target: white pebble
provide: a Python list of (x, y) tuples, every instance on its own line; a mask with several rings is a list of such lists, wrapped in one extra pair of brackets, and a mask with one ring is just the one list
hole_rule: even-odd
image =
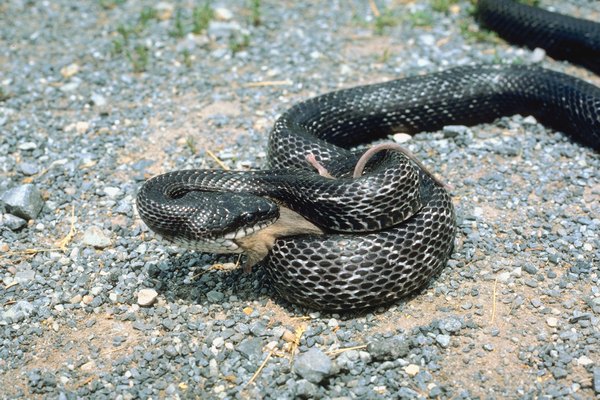
[(412, 377), (419, 373), (420, 369), (418, 365), (412, 364), (410, 364), (404, 368), (404, 370), (408, 375)]
[(153, 304), (156, 300), (158, 296), (158, 294), (155, 289), (145, 288), (147, 289), (142, 289), (138, 292), (137, 297), (137, 301), (138, 305), (143, 306), (149, 306)]

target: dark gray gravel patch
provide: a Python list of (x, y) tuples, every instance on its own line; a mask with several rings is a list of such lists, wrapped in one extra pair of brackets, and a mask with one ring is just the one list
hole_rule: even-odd
[[(368, 1), (332, 2), (326, 6), (301, 2), (263, 3), (260, 26), (250, 24), (248, 2), (226, 2), (232, 18), (209, 25), (208, 33), (193, 35), (193, 4), (174, 1), (172, 17), (160, 20), (147, 13), (150, 1), (36, 2), (16, 0), (0, 5), (0, 197), (0, 398), (104, 398), (444, 398), (590, 398), (600, 393), (599, 355), (600, 293), (598, 262), (600, 258), (600, 161), (598, 155), (539, 125), (533, 118), (519, 115), (476, 127), (446, 127), (440, 132), (419, 134), (406, 144), (454, 189), (460, 232), (450, 264), (427, 290), (392, 306), (356, 315), (327, 315), (285, 303), (275, 296), (261, 270), (250, 274), (208, 268), (237, 261), (233, 258), (182, 252), (156, 240), (137, 217), (133, 202), (139, 185), (153, 172), (184, 168), (217, 168), (203, 144), (232, 169), (264, 166), (268, 126), (292, 103), (330, 90), (476, 62), (533, 62), (599, 83), (598, 77), (543, 55), (497, 42), (476, 42), (460, 33), (473, 24), (465, 0), (446, 13), (432, 10), (428, 1), (388, 5), (397, 22), (377, 35)], [(600, 6), (592, 1), (545, 1), (541, 5), (598, 19)], [(246, 385), (271, 351), (270, 357), (252, 384)], [(294, 332), (303, 327), (291, 362)], [(152, 299), (139, 303), (141, 290), (149, 290)], [(177, 13), (185, 34), (177, 38)]]

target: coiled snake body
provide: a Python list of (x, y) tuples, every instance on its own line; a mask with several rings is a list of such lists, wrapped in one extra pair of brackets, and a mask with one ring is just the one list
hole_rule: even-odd
[[(600, 89), (573, 77), (536, 66), (462, 66), (438, 73), (337, 91), (313, 98), (295, 105), (277, 120), (270, 137), (268, 153), (269, 170), (242, 172), (203, 170), (176, 171), (152, 178), (143, 185), (137, 197), (139, 214), (150, 228), (168, 239), (191, 248), (213, 252), (247, 252), (249, 265), (262, 261), (277, 292), (287, 300), (317, 309), (338, 310), (360, 309), (387, 303), (418, 289), (443, 268), (450, 256), (456, 231), (453, 205), (446, 189), (405, 155), (391, 151), (380, 152), (369, 161), (363, 175), (355, 179), (350, 176), (360, 154), (347, 148), (397, 132), (412, 133), (435, 130), (449, 124), (475, 124), (518, 113), (534, 115), (539, 121), (555, 129), (569, 133), (574, 139), (600, 150)], [(323, 164), (335, 179), (320, 176), (307, 161), (307, 154)]]

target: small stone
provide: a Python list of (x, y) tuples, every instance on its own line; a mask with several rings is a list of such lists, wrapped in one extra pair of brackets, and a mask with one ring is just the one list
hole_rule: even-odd
[(450, 342), (450, 335), (440, 334), (436, 336), (436, 341), (442, 348), (446, 348), (449, 346)]
[(316, 398), (318, 387), (314, 384), (305, 379), (301, 379), (296, 382), (296, 394), (297, 398), (311, 399)]
[(73, 304), (77, 304), (81, 302), (82, 300), (82, 296), (79, 294), (77, 294), (70, 299), (70, 303)]
[(91, 98), (90, 97), (92, 104), (93, 102), (94, 106), (100, 107), (104, 107), (107, 103), (107, 102), (106, 98), (102, 95), (98, 93), (92, 93)]
[(90, 123), (85, 121), (79, 121), (75, 123), (75, 129), (76, 133), (81, 134), (87, 132), (90, 126)]
[(19, 150), (28, 151), (34, 150), (38, 147), (36, 143), (34, 142), (26, 142), (18, 144), (18, 148)]
[(96, 365), (94, 361), (92, 360), (88, 362), (82, 365), (81, 365), (80, 369), (83, 371), (92, 371), (96, 369)]
[(144, 307), (151, 306), (156, 300), (158, 296), (158, 294), (155, 289), (148, 288), (144, 288), (146, 289), (141, 289), (137, 294), (137, 304)]
[(600, 366), (593, 368), (593, 383), (594, 391), (596, 395), (600, 394)]
[(445, 319), (440, 321), (439, 326), (440, 329), (449, 333), (451, 333), (458, 332), (461, 328), (462, 330), (462, 323), (458, 318), (454, 317), (449, 317)]
[(560, 379), (565, 378), (568, 374), (566, 370), (562, 368), (558, 367), (552, 370), (552, 373), (555, 379)]
[(429, 34), (423, 34), (419, 36), (419, 39), (422, 44), (426, 46), (434, 46), (436, 41), (435, 37), (433, 35)]
[(393, 135), (392, 138), (394, 141), (395, 142), (401, 144), (401, 143), (405, 143), (411, 140), (412, 138), (412, 136), (408, 134), (404, 133), (397, 133)]
[(443, 133), (445, 138), (452, 138), (463, 135), (467, 134), (470, 130), (469, 127), (462, 125), (446, 125), (448, 126), (444, 126), (442, 131)]
[(589, 365), (595, 364), (594, 363), (594, 361), (588, 357), (584, 355), (577, 359), (577, 364), (585, 367)]
[(413, 377), (419, 373), (420, 371), (420, 369), (418, 365), (412, 364), (410, 364), (404, 368), (404, 370), (409, 376)]
[(19, 168), (23, 174), (27, 176), (31, 176), (36, 174), (39, 172), (39, 168), (37, 164), (27, 162), (23, 162), (19, 164)]
[(214, 10), (214, 16), (217, 20), (226, 21), (233, 19), (233, 14), (229, 9), (222, 7), (216, 7)]
[(310, 382), (318, 384), (326, 377), (330, 375), (332, 370), (332, 362), (327, 355), (317, 348), (313, 347), (298, 357), (295, 363), (294, 368), (295, 372), (303, 378)]
[(34, 312), (34, 306), (29, 302), (24, 300), (20, 300), (9, 308), (9, 309), (2, 314), (0, 312), (0, 319), (4, 319), (9, 318), (14, 322), (19, 322), (26, 318)]
[(5, 192), (0, 199), (5, 205), (7, 212), (18, 217), (28, 220), (33, 219), (38, 215), (42, 208), (44, 203), (40, 191), (32, 184), (25, 184), (11, 189)]
[(22, 228), (27, 224), (27, 221), (11, 214), (0, 214), (0, 226), (5, 226), (9, 228), (9, 229), (13, 231), (17, 231)]
[(15, 274), (14, 278), (14, 282), (20, 283), (24, 283), (32, 281), (35, 279), (36, 274), (35, 270), (30, 267), (29, 265), (25, 264), (26, 265), (20, 264)]
[(530, 59), (531, 63), (539, 63), (544, 60), (545, 56), (546, 56), (546, 52), (544, 49), (540, 48), (535, 48), (531, 54)]
[(88, 246), (90, 246), (101, 249), (105, 248), (111, 245), (111, 239), (104, 234), (103, 230), (95, 226), (91, 226), (85, 230), (83, 237), (83, 243)]
[(243, 356), (249, 360), (256, 361), (260, 359), (262, 355), (262, 341), (258, 338), (248, 338), (243, 340), (240, 344), (236, 346), (236, 350)]
[(533, 275), (537, 273), (537, 269), (534, 265), (530, 264), (526, 264), (523, 266), (523, 270), (528, 273)]
[(554, 317), (548, 317), (546, 321), (548, 325), (548, 326), (553, 327), (557, 327), (558, 323), (558, 319)]
[(401, 336), (395, 336), (388, 339), (378, 340), (371, 342), (367, 345), (367, 350), (375, 360), (380, 361), (394, 360), (396, 359), (405, 357), (410, 351), (410, 345), (408, 340)]
[(66, 66), (62, 68), (61, 68), (60, 72), (62, 76), (66, 79), (67, 79), (77, 74), (80, 70), (80, 68), (78, 64), (74, 63), (71, 64)]
[(156, 4), (154, 8), (156, 11), (157, 18), (162, 21), (170, 19), (173, 13), (174, 7), (172, 4), (165, 2), (160, 2)]
[(499, 273), (497, 277), (498, 281), (502, 283), (506, 283), (510, 278), (510, 273), (505, 271), (506, 272)]
[(120, 188), (117, 187), (107, 186), (103, 188), (103, 191), (107, 196), (111, 198), (115, 198), (119, 196), (122, 193)]
[(216, 348), (221, 348), (225, 343), (224, 339), (222, 337), (218, 337), (213, 340), (212, 345)]
[(212, 291), (207, 292), (206, 297), (207, 295), (207, 300), (212, 303), (220, 303), (224, 298), (224, 294), (218, 291), (216, 291), (212, 290)]
[(84, 295), (82, 298), (83, 303), (87, 305), (91, 303), (94, 299), (94, 297), (90, 295)]
[(289, 343), (295, 343), (297, 340), (297, 336), (292, 332), (286, 329), (283, 333), (281, 337), (283, 340)]

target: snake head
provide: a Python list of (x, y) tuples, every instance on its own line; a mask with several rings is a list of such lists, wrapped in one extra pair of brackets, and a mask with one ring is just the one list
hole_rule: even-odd
[(167, 240), (181, 247), (209, 253), (245, 253), (247, 257), (245, 270), (250, 271), (252, 266), (264, 258), (279, 237), (301, 234), (316, 234), (323, 233), (320, 229), (296, 213), (284, 207), (280, 207), (277, 203), (266, 197), (245, 193), (199, 190), (191, 185), (177, 181), (164, 184), (170, 175), (166, 174), (151, 179), (143, 185), (137, 197), (137, 206), (140, 216), (149, 228)]
[(140, 216), (149, 228), (171, 242), (186, 248), (207, 252), (220, 253), (238, 253), (244, 251), (235, 241), (264, 228), (275, 222), (279, 216), (278, 206), (270, 200), (263, 197), (247, 194), (197, 190), (178, 183), (164, 184), (165, 176), (159, 176), (146, 182), (139, 191), (137, 198), (137, 206)]

